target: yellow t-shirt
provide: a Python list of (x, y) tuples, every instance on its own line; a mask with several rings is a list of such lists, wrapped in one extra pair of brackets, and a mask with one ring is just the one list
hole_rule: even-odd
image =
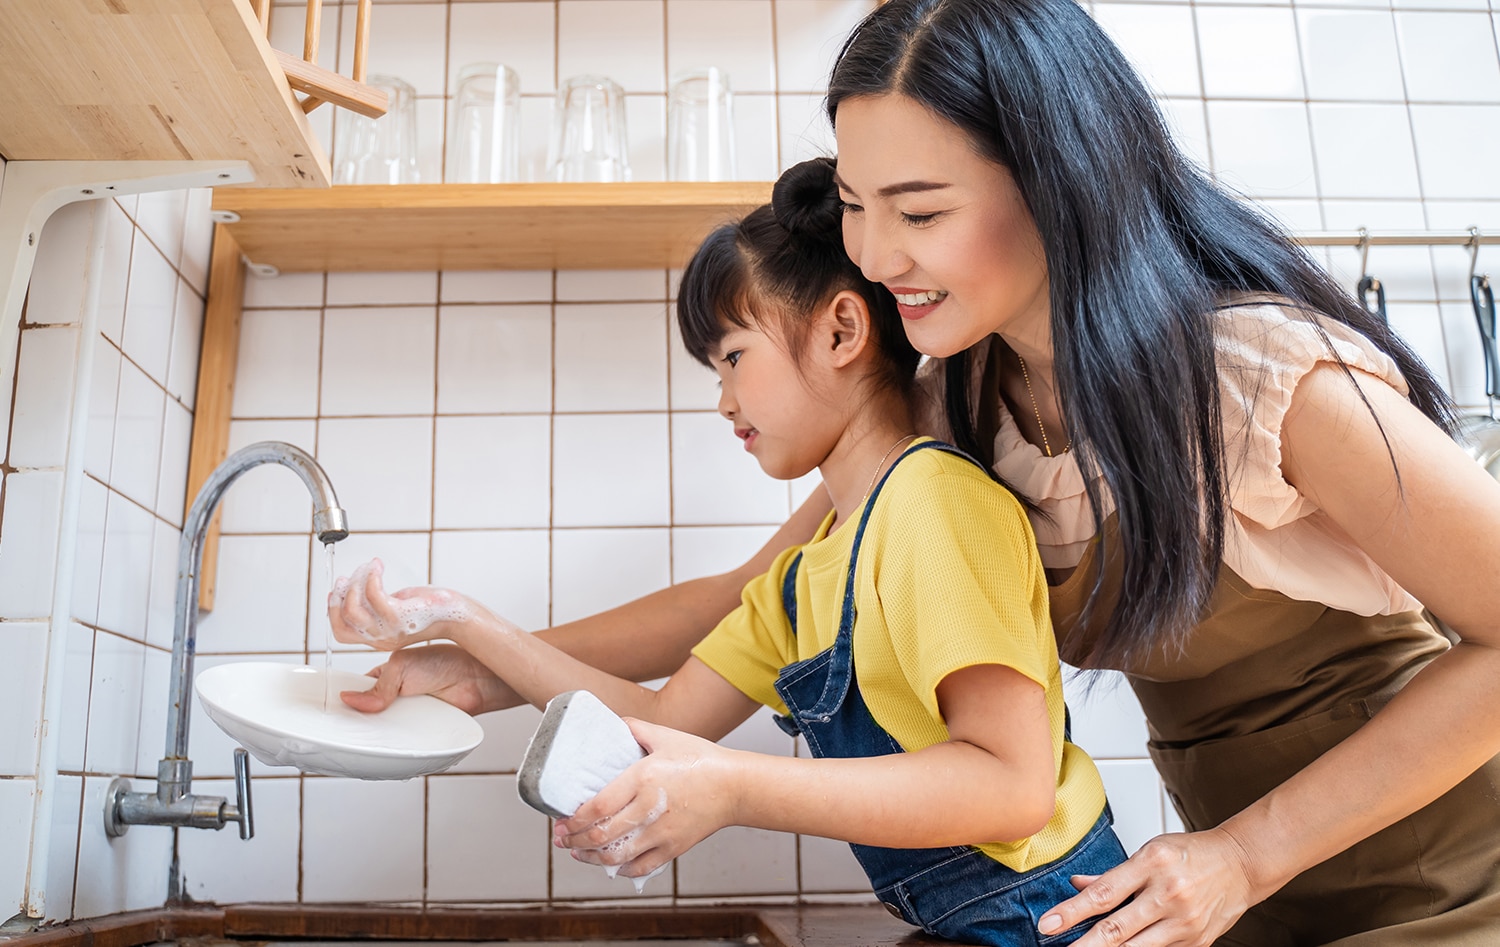
[[(971, 462), (947, 452), (928, 448), (902, 460), (884, 486), (863, 537), (855, 582), (854, 660), (860, 691), (875, 721), (909, 753), (950, 738), (937, 704), (936, 687), (949, 673), (978, 664), (998, 664), (1013, 668), (1044, 687), (1052, 734), (1057, 793), (1055, 815), (1042, 831), (1024, 840), (975, 843), (987, 855), (1019, 872), (1059, 859), (1085, 836), (1104, 808), (1105, 794), (1097, 768), (1085, 752), (1064, 740), (1065, 709), (1058, 657), (1049, 616), (1046, 581), (1027, 516), (1018, 501)], [(808, 544), (780, 553), (769, 572), (746, 585), (740, 605), (692, 653), (749, 697), (784, 714), (787, 710), (773, 687), (782, 668), (831, 648), (837, 635), (848, 563), (862, 506), (830, 536), (831, 513)], [(795, 583), (801, 636), (795, 634), (782, 605), (781, 590), (786, 572), (799, 550), (803, 556)]]

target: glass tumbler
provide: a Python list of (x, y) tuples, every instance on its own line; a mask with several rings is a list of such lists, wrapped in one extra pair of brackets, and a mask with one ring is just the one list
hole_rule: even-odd
[(403, 80), (392, 76), (372, 75), (366, 78), (366, 84), (385, 90), (389, 98), (389, 109), (383, 117), (373, 119), (342, 108), (338, 113), (335, 149), (334, 184), (410, 184), (419, 182), (417, 157), (416, 90)]
[(520, 92), (518, 75), (506, 65), (494, 63), (475, 63), (464, 66), (458, 76), (455, 100), (455, 132), (450, 153), (449, 181), (461, 183), (497, 183), (519, 181), (520, 129)]
[(735, 155), (732, 113), (732, 96), (727, 75), (719, 69), (711, 67), (684, 75), (670, 86), (668, 98), (668, 136), (667, 177), (675, 181), (725, 181), (735, 179)]
[(624, 93), (621, 87), (607, 77), (586, 75), (567, 79), (559, 88), (554, 110), (548, 158), (549, 179), (561, 182), (605, 182), (626, 181), (630, 179)]

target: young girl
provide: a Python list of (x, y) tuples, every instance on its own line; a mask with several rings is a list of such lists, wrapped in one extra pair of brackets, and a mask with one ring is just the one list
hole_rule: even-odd
[[(834, 507), (809, 543), (785, 551), (658, 692), (590, 668), (446, 589), (382, 593), (378, 565), (340, 586), (330, 607), (335, 637), (391, 649), (425, 638), (449, 637), (535, 705), (573, 688), (587, 688), (624, 716), (648, 755), (557, 827), (555, 841), (581, 860), (644, 876), (723, 826), (743, 825), (847, 839), (888, 909), (931, 933), (974, 944), (1071, 943), (1093, 922), (1043, 938), (1036, 931), (1043, 913), (1076, 892), (1072, 877), (1097, 875), (1124, 860), (1093, 761), (1068, 740), (1059, 665), (1048, 614), (1046, 581), (1023, 505), (965, 454), (913, 433), (909, 399), (917, 359), (889, 293), (865, 280), (843, 252), (831, 160), (795, 166), (777, 185), (774, 203), (712, 233), (684, 273), (677, 312), (687, 349), (721, 379), (720, 411), (767, 473), (783, 480), (819, 470)], [(728, 751), (711, 744), (745, 720), (762, 703), (777, 710), (782, 728), (804, 736), (815, 760)], [(351, 706), (385, 698), (348, 695)]]

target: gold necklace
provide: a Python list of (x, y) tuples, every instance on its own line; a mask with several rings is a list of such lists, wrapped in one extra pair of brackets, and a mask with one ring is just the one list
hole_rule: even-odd
[(903, 436), (888, 449), (877, 464), (868, 486), (860, 502), (862, 505), (868, 498), (887, 459), (901, 444), (919, 435), (911, 433)]
[[(1023, 358), (1017, 352), (1017, 357), (1034, 411), (1043, 442), (1044, 451), (1049, 458), (1053, 456), (1047, 434), (1032, 387), (1027, 369)], [(1059, 454), (1066, 454), (1071, 446), (1071, 438), (1069, 438), (1068, 444), (1063, 447)]]

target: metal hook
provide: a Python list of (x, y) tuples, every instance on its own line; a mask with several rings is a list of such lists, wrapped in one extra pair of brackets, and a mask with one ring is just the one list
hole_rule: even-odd
[[(1357, 286), (1357, 293), (1360, 304), (1367, 311), (1376, 316), (1384, 323), (1389, 323), (1383, 286), (1379, 279), (1368, 274), (1368, 258), (1371, 241), (1368, 230), (1362, 226), (1358, 231), (1360, 238), (1358, 246), (1361, 254), (1361, 274)], [(1370, 297), (1371, 291), (1376, 295), (1372, 305)]]
[[(1469, 277), (1471, 284), (1475, 278), (1477, 267), (1477, 259), (1480, 250), (1482, 233), (1476, 225), (1467, 229), (1470, 236), (1468, 244), (1471, 261), (1469, 271)], [(1482, 285), (1488, 288), (1489, 282), (1488, 275), (1481, 275)]]
[(1368, 259), (1370, 247), (1370, 235), (1368, 229), (1364, 227), (1358, 228), (1359, 239), (1358, 248), (1360, 251), (1360, 282), (1362, 283), (1368, 274)]

